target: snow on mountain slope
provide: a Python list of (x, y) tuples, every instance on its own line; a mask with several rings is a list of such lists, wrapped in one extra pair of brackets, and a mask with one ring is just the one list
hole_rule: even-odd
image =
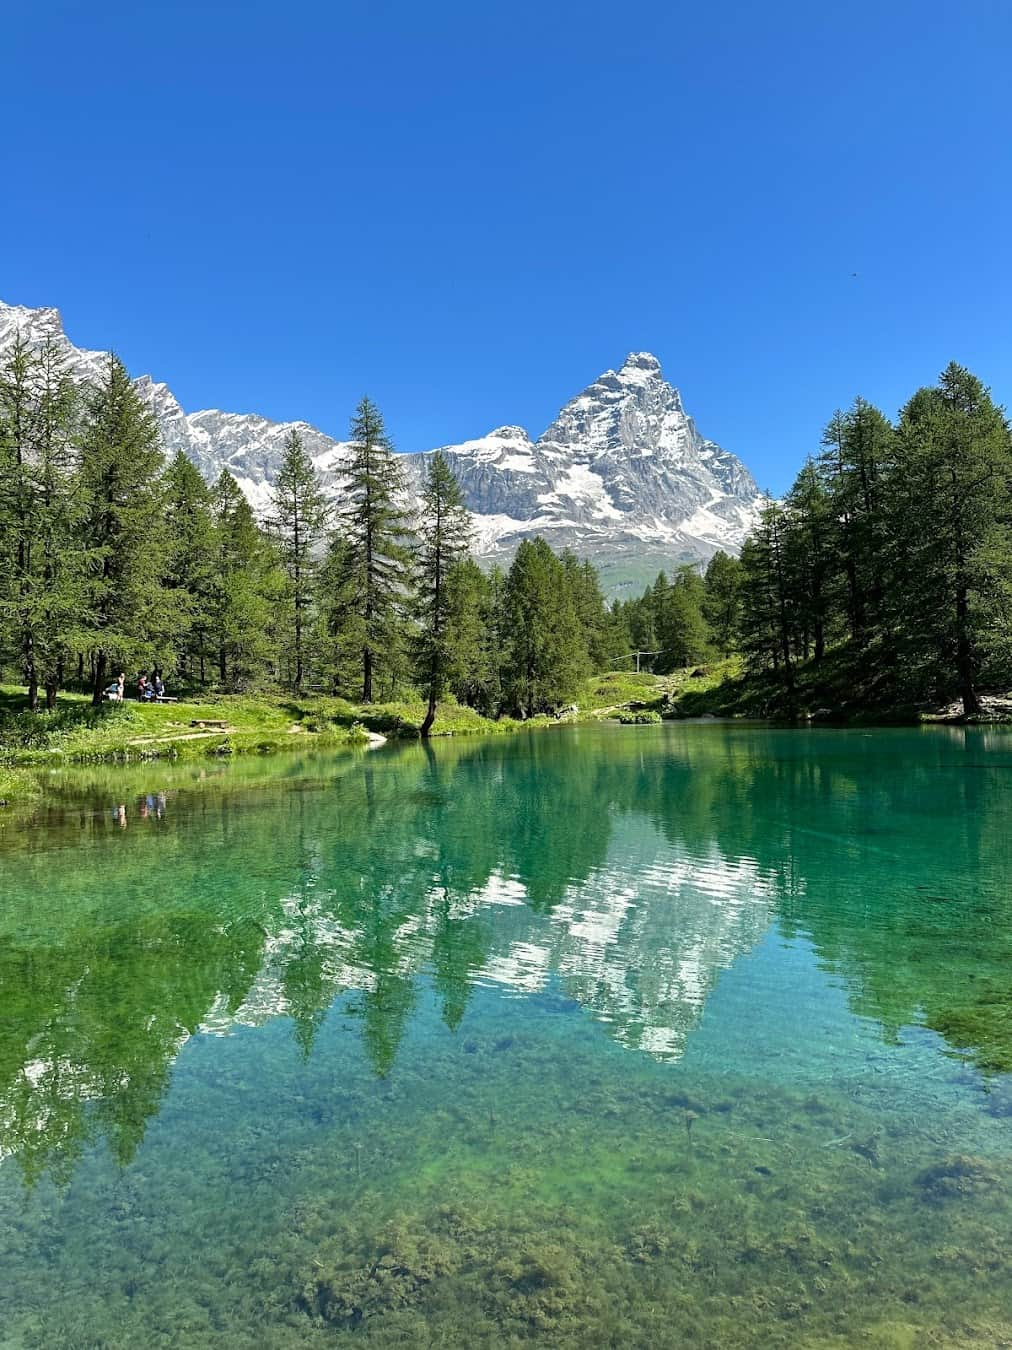
[[(479, 556), (507, 560), (521, 539), (541, 532), (556, 547), (568, 546), (598, 563), (613, 590), (644, 579), (652, 572), (681, 560), (704, 560), (719, 548), (737, 552), (764, 500), (743, 462), (700, 434), (684, 409), (679, 392), (664, 379), (658, 359), (649, 353), (631, 353), (618, 371), (608, 370), (563, 407), (555, 421), (535, 442), (521, 426), (502, 426), (481, 437), (444, 447), (474, 516), (476, 545)], [(209, 480), (225, 468), (233, 473), (256, 509), (266, 509), (286, 436), (297, 427), (330, 493), (338, 499), (349, 447), (304, 422), (277, 423), (259, 415), (206, 410), (187, 414), (166, 385), (144, 374), (135, 384), (157, 418), (167, 452), (183, 449)], [(58, 311), (0, 304), (0, 352), (20, 328), (34, 344), (51, 336), (68, 355), (75, 378), (91, 382), (99, 378), (106, 354), (76, 348), (65, 336)], [(430, 451), (402, 456), (410, 488), (418, 491)]]

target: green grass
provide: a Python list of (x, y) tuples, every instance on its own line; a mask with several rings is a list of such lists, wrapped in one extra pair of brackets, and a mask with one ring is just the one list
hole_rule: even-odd
[[(341, 698), (316, 695), (206, 695), (172, 704), (145, 704), (134, 700), (93, 708), (87, 695), (61, 694), (55, 712), (29, 713), (21, 687), (0, 686), (0, 801), (23, 801), (39, 794), (39, 773), (61, 765), (96, 763), (134, 763), (157, 758), (189, 759), (246, 754), (264, 754), (286, 749), (364, 744), (370, 732), (392, 737), (417, 737), (425, 712), (422, 699), (359, 706)], [(433, 735), (508, 734), (523, 725), (508, 718), (492, 721), (450, 699), (439, 705)], [(227, 720), (227, 730), (209, 733), (190, 724), (202, 720)]]
[(781, 679), (771, 672), (756, 673), (745, 670), (739, 657), (707, 667), (702, 679), (683, 678), (672, 694), (673, 713), (678, 716), (713, 715), (727, 717), (790, 719), (813, 717), (844, 723), (910, 724), (918, 721), (928, 711), (923, 699), (915, 701), (904, 688), (903, 672), (891, 665), (885, 655), (873, 649), (861, 650), (845, 644), (827, 651), (822, 660), (799, 663), (795, 670), (795, 697), (792, 705)]
[(582, 711), (594, 711), (615, 708), (634, 702), (652, 704), (661, 697), (659, 678), (651, 674), (626, 671), (605, 672), (588, 680), (575, 701)]
[[(362, 705), (340, 698), (313, 694), (202, 695), (171, 704), (145, 704), (135, 700), (93, 708), (87, 695), (62, 693), (55, 712), (32, 714), (26, 710), (23, 688), (0, 685), (0, 801), (23, 801), (39, 794), (41, 775), (50, 769), (72, 764), (135, 763), (161, 758), (186, 759), (268, 753), (285, 749), (362, 744), (368, 732), (406, 739), (418, 736), (426, 706), (420, 698)], [(596, 720), (601, 717), (645, 713), (647, 717), (686, 715), (693, 700), (725, 695), (724, 681), (737, 670), (730, 662), (660, 677), (649, 673), (607, 672), (587, 680), (574, 700), (579, 712), (565, 720)], [(553, 717), (542, 716), (523, 723), (506, 717), (494, 721), (449, 698), (440, 704), (432, 734), (439, 736), (509, 734), (519, 729), (558, 725)], [(229, 723), (225, 731), (209, 732), (191, 726), (191, 722), (217, 719)]]

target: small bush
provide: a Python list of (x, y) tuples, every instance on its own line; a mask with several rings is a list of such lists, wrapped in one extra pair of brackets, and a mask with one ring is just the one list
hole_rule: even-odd
[(617, 720), (624, 725), (635, 725), (658, 724), (663, 720), (656, 711), (648, 709), (642, 709), (619, 712)]

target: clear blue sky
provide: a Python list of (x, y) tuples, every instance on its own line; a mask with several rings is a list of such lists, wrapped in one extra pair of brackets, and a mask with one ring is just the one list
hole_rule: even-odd
[(975, 369), (1003, 402), (1012, 400), (1012, 118), (1008, 91), (1012, 36), (1011, 0), (852, 0), (848, 3), (643, 0), (635, 6), (584, 0), (410, 0), (52, 3), (3, 7), (0, 299), (60, 307), (73, 341), (117, 348), (131, 370), (166, 380), (189, 411), (208, 406), (309, 420), (340, 436), (362, 391), (379, 401), (400, 450), (425, 449), (517, 421), (539, 435), (563, 401), (632, 349), (654, 350), (704, 432), (744, 457), (764, 485), (784, 489), (833, 408), (860, 392), (890, 411), (953, 357)]

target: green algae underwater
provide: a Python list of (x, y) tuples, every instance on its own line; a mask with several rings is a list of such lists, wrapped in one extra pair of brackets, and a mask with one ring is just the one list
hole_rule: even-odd
[(0, 830), (0, 1348), (441, 1346), (1012, 1347), (1012, 736), (983, 730), (787, 731), (730, 724), (628, 728), (584, 727), (499, 739), (221, 765), (154, 765), (58, 775), (32, 817)]

